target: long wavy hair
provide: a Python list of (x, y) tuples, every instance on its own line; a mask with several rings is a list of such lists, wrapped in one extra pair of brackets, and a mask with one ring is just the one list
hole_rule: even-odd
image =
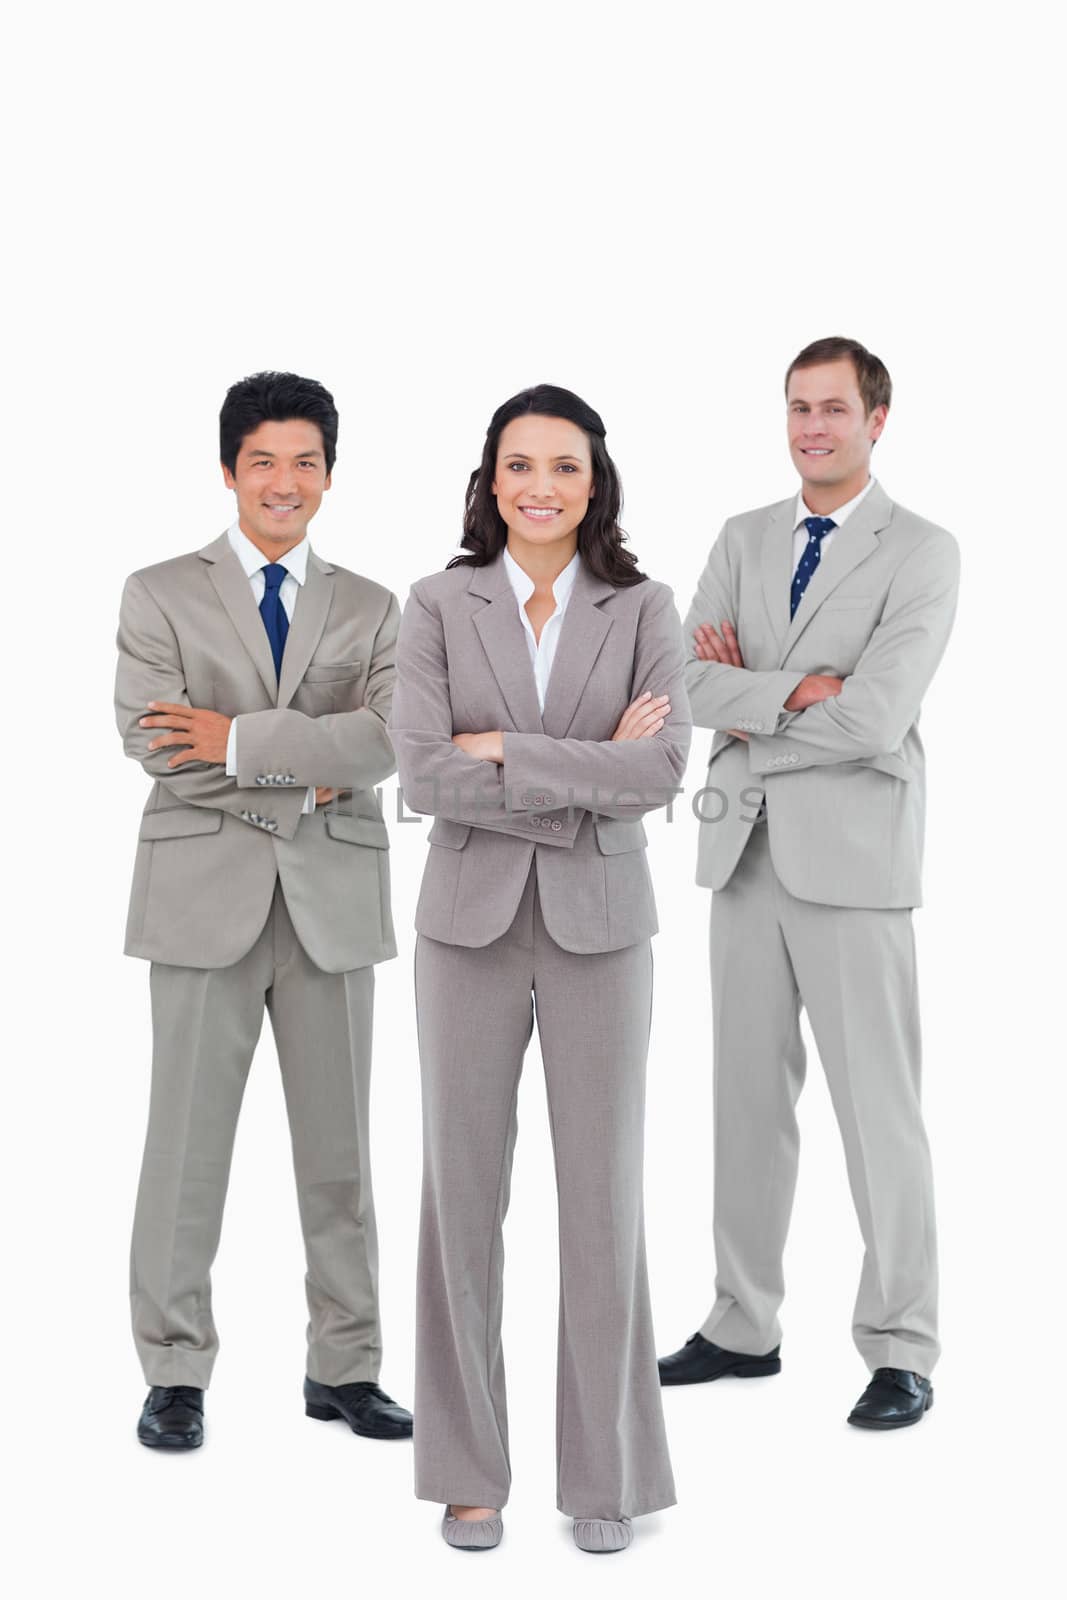
[(647, 575), (637, 571), (637, 558), (624, 547), (626, 536), (618, 521), (623, 503), (620, 475), (605, 446), (605, 426), (597, 413), (573, 392), (552, 385), (542, 384), (523, 390), (500, 406), (493, 415), (487, 431), (481, 463), (470, 476), (467, 491), (461, 545), (466, 554), (455, 556), (447, 565), (487, 566), (506, 547), (508, 530), (492, 492), (500, 437), (506, 425), (519, 416), (534, 414), (560, 418), (575, 424), (587, 435), (590, 448), (595, 492), (577, 532), (580, 557), (591, 573), (619, 588), (645, 581)]

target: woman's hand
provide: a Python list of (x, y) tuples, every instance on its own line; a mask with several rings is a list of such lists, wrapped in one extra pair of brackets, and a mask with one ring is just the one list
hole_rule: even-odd
[(653, 735), (659, 731), (671, 709), (668, 696), (653, 697), (649, 691), (637, 698), (624, 712), (612, 737), (612, 742), (627, 740), (636, 740)]
[(475, 734), (457, 734), (452, 736), (452, 741), (457, 747), (476, 759), (502, 764), (504, 759), (503, 740), (502, 731), (497, 731)]

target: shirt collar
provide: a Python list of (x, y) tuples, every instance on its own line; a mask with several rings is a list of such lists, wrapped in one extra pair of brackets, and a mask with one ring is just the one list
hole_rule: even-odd
[[(503, 553), (505, 569), (520, 608), (524, 606), (535, 590), (535, 583), (514, 559), (506, 547)], [(577, 576), (580, 558), (577, 551), (571, 560), (554, 581), (553, 594), (559, 613), (565, 610)]]
[[(837, 528), (841, 527), (875, 485), (876, 480), (872, 476), (859, 494), (829, 514)], [(802, 488), (797, 497), (794, 520), (794, 532), (810, 516), (815, 515), (805, 503)]]
[[(227, 531), (230, 544), (249, 578), (269, 564), (263, 554), (241, 530), (239, 521), (235, 521)], [(283, 566), (299, 585), (303, 585), (306, 579), (307, 560), (310, 546), (306, 537), (275, 563)]]

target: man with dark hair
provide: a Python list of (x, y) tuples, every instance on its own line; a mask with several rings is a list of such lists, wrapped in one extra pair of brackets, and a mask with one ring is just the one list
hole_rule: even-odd
[(237, 518), (229, 529), (202, 549), (141, 570), (128, 578), (121, 606), (115, 712), (126, 752), (155, 779), (141, 823), (127, 930), (126, 953), (150, 960), (154, 1046), (149, 1124), (134, 1224), (131, 1270), (132, 1327), (149, 1389), (137, 1433), (146, 1446), (188, 1450), (203, 1442), (203, 1399), (217, 1351), (210, 1287), (241, 1097), (266, 1008), (271, 1017), (286, 1097), (306, 1254), (309, 1314), (306, 1413), (375, 1438), (410, 1437), (411, 1415), (381, 1391), (376, 1232), (367, 1145), (374, 963), (396, 955), (389, 904), (388, 837), (375, 787), (396, 768), (385, 724), (391, 704), (399, 607), (391, 592), (312, 553), (306, 530), (332, 480), (338, 418), (332, 397), (321, 383), (266, 371), (232, 386), (220, 413), (223, 478), (236, 497)]
[(798, 496), (727, 521), (712, 551), (684, 628), (694, 647), (686, 678), (696, 724), (715, 728), (707, 791), (716, 800), (701, 831), (697, 882), (712, 888), (711, 961), (714, 1020), (716, 1301), (700, 1331), (659, 1365), (665, 1386), (779, 1372), (782, 1260), (796, 1180), (798, 1143), (795, 1109), (806, 1067), (798, 1011), (809, 1017), (845, 1146), (849, 1179), (866, 1249), (852, 1332), (873, 1377), (847, 1421), (868, 1428), (891, 1429), (919, 1422), (933, 1401), (930, 1376), (938, 1355), (933, 1183), (920, 1105), (920, 1042), (911, 908), (919, 905), (925, 761), (917, 726), (920, 704), (947, 644), (956, 606), (959, 550), (951, 535), (894, 503), (870, 474), (870, 454), (886, 423), (892, 387), (883, 363), (853, 340), (831, 338), (806, 347), (789, 366), (786, 383), (789, 449), (802, 482)]

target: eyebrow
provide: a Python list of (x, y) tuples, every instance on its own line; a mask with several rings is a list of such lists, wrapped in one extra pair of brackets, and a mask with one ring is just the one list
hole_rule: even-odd
[[(523, 452), (510, 452), (503, 458), (506, 460), (516, 459), (527, 460), (533, 459)], [(558, 462), (568, 460), (575, 461), (580, 463), (582, 459), (572, 454), (563, 454), (550, 459)]]
[[(317, 449), (314, 448), (293, 453), (295, 459), (301, 459), (321, 456), (322, 452)], [(248, 452), (253, 456), (263, 457), (275, 459), (275, 453), (263, 448), (253, 448)]]
[(803, 404), (837, 404), (846, 405), (849, 403), (846, 399), (832, 396), (818, 401), (810, 401), (796, 396), (790, 403), (790, 405)]

